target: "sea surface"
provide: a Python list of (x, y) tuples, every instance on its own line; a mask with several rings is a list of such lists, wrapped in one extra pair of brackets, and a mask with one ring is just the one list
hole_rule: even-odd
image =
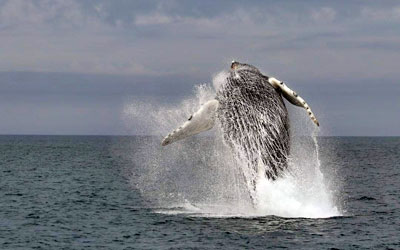
[[(226, 192), (216, 182), (227, 177), (222, 174), (215, 176), (212, 167), (207, 166), (207, 154), (192, 156), (189, 151), (171, 161), (159, 146), (159, 137), (75, 136), (0, 136), (0, 249), (282, 249), (400, 249), (400, 137), (318, 137), (320, 169), (327, 181), (327, 187), (338, 212), (317, 213), (312, 210), (302, 211), (297, 218), (296, 209), (306, 209), (296, 205), (287, 213), (280, 213), (280, 208), (275, 208), (276, 214), (246, 213), (246, 206), (238, 210), (235, 206), (226, 202), (233, 193), (232, 201), (244, 196), (243, 192), (229, 192), (224, 196), (218, 194)], [(192, 141), (198, 145), (197, 150), (211, 150), (206, 139), (197, 138)], [(179, 150), (186, 152), (184, 148), (192, 146), (182, 144)], [(215, 207), (207, 210), (201, 204)], [(224, 204), (216, 198), (223, 196)], [(273, 198), (280, 200), (279, 195)]]

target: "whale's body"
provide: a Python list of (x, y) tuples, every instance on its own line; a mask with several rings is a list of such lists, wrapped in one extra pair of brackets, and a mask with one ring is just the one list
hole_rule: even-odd
[[(225, 143), (229, 145), (238, 160), (254, 170), (258, 175), (260, 170), (264, 171), (267, 178), (274, 180), (280, 176), (287, 167), (290, 144), (289, 116), (282, 97), (286, 98), (292, 104), (305, 108), (312, 121), (317, 125), (319, 124), (307, 103), (297, 93), (290, 89), (282, 82), (272, 77), (264, 76), (255, 66), (233, 62), (231, 68), (223, 82), (217, 90), (216, 98), (207, 102), (181, 126), (166, 136), (162, 142), (164, 146), (176, 141), (212, 128), (216, 122), (220, 125)], [(255, 188), (255, 177), (250, 179), (245, 176), (246, 182)]]
[(256, 169), (262, 164), (266, 175), (269, 179), (274, 179), (280, 175), (287, 166), (287, 158), (289, 154), (289, 116), (285, 105), (280, 93), (268, 82), (268, 78), (253, 68), (245, 66), (242, 70), (230, 71), (228, 76), (217, 92), (216, 99), (220, 103), (216, 112), (218, 121), (220, 125), (225, 142), (234, 150), (235, 155), (241, 158), (241, 161)]

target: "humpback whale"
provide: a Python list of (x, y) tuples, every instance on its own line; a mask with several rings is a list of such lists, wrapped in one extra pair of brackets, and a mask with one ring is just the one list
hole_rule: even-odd
[[(265, 76), (254, 66), (233, 61), (223, 83), (216, 91), (216, 98), (205, 103), (181, 126), (166, 136), (161, 143), (163, 146), (210, 129), (218, 122), (222, 132), (224, 142), (231, 148), (235, 156), (250, 167), (257, 173), (262, 169), (268, 179), (274, 180), (282, 175), (288, 164), (290, 135), (289, 116), (283, 98), (294, 105), (304, 108), (313, 122), (319, 126), (317, 119), (309, 106), (297, 93), (292, 90), (283, 82), (273, 77)], [(253, 178), (246, 182), (256, 182)]]

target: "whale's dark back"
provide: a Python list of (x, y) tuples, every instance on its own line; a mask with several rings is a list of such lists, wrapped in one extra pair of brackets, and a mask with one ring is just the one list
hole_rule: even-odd
[(260, 161), (264, 164), (267, 178), (276, 179), (287, 167), (287, 158), (289, 154), (289, 123), (287, 110), (280, 94), (268, 82), (268, 77), (264, 76), (255, 67), (245, 68), (243, 69), (231, 70), (227, 79), (226, 83), (221, 86), (217, 93), (217, 98), (219, 105), (217, 116), (223, 132), (225, 142), (231, 146), (240, 158), (246, 160), (249, 165), (257, 171), (258, 165)]

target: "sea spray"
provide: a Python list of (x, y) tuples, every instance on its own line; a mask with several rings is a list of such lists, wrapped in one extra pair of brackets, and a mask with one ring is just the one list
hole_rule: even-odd
[[(132, 178), (132, 184), (141, 191), (144, 198), (160, 212), (177, 213), (187, 213), (208, 216), (256, 216), (275, 215), (287, 217), (326, 217), (340, 215), (324, 183), (324, 179), (320, 169), (317, 135), (316, 131), (308, 132), (314, 126), (309, 123), (299, 125), (297, 119), (291, 119), (292, 132), (291, 141), (291, 150), (288, 170), (283, 176), (275, 181), (269, 180), (262, 174), (249, 173), (242, 163), (233, 153), (223, 140), (222, 132), (217, 125), (212, 132), (184, 140), (163, 148), (159, 145), (161, 137), (184, 122), (202, 103), (215, 97), (215, 91), (208, 85), (200, 85), (196, 87), (195, 95), (183, 101), (180, 105), (159, 107), (155, 104), (136, 102), (127, 105), (124, 111), (127, 123), (136, 133), (151, 134), (157, 136), (143, 139), (141, 148), (134, 152), (128, 152), (133, 162), (134, 167), (140, 169), (141, 174)], [(250, 187), (243, 176), (247, 175), (257, 179), (255, 187)], [(215, 76), (214, 84), (215, 88), (219, 87), (219, 80), (224, 79), (223, 72)], [(298, 109), (289, 109), (291, 117), (301, 116)], [(249, 196), (249, 192), (255, 192), (256, 202), (252, 201)], [(297, 130), (301, 129), (302, 133), (296, 134)], [(142, 129), (138, 133), (137, 128)]]
[(171, 129), (179, 125), (199, 108), (205, 102), (215, 97), (215, 93), (211, 86), (204, 84), (195, 86), (195, 95), (185, 99), (177, 105), (174, 106), (170, 105), (162, 105), (156, 102), (148, 102), (133, 100), (128, 103), (126, 103), (122, 114), (122, 117), (125, 122), (126, 128), (129, 131), (133, 134), (146, 135), (152, 135), (161, 136), (167, 134)]
[(163, 106), (135, 101), (125, 106), (124, 115), (128, 127), (135, 133), (154, 135), (150, 137), (142, 137), (141, 146), (134, 152), (127, 152), (128, 157), (132, 160), (134, 167), (139, 169), (141, 175), (132, 177), (131, 182), (142, 194), (144, 199), (154, 206), (167, 208), (176, 207), (191, 207), (186, 205), (208, 207), (220, 207), (217, 210), (223, 211), (221, 207), (225, 207), (227, 212), (233, 207), (247, 207), (242, 211), (247, 211), (250, 206), (247, 188), (243, 186), (237, 163), (235, 162), (230, 149), (226, 147), (218, 129), (173, 144), (167, 147), (160, 147), (161, 136), (167, 134), (172, 128), (176, 128), (183, 122), (206, 101), (215, 97), (215, 92), (211, 86), (205, 84), (196, 86), (194, 96), (186, 99), (176, 106)]
[(292, 138), (291, 153), (289, 164), (289, 171), (282, 178), (272, 181), (265, 178), (265, 176), (260, 176), (257, 185), (257, 213), (260, 215), (275, 215), (285, 217), (296, 217), (319, 218), (335, 216), (339, 216), (340, 213), (334, 202), (333, 198), (324, 181), (323, 175), (320, 169), (320, 163), (318, 150), (317, 131), (307, 138), (306, 136)]

